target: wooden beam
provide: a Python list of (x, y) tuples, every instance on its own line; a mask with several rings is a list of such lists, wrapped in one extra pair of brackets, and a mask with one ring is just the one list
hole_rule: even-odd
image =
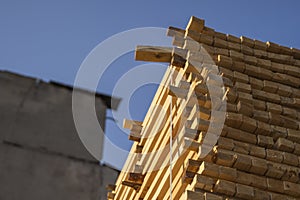
[(140, 173), (129, 173), (129, 181), (132, 181), (136, 183), (142, 183), (144, 179), (145, 175), (144, 175)]
[(142, 135), (138, 132), (131, 132), (128, 137), (129, 139), (130, 140), (138, 142), (140, 142), (141, 136)]
[(140, 190), (138, 189), (140, 188), (142, 184), (140, 183), (133, 182), (129, 181), (122, 181), (122, 185), (130, 187), (136, 190)]
[(114, 199), (116, 194), (111, 192), (108, 192), (107, 194), (107, 198), (110, 199)]
[(136, 148), (135, 153), (142, 153), (143, 147), (142, 145), (136, 145)]
[(182, 36), (182, 38), (185, 34), (185, 30), (178, 28), (170, 26), (167, 31), (167, 36), (172, 36), (170, 37), (178, 36)]
[(109, 184), (106, 186), (106, 190), (110, 191), (114, 191), (116, 189), (116, 185), (110, 184)]
[(168, 47), (150, 46), (137, 46), (136, 48), (135, 55), (135, 59), (141, 61), (160, 62), (168, 62), (170, 63), (172, 58), (172, 54), (173, 48)]
[(137, 125), (142, 126), (142, 124), (143, 122), (133, 120), (125, 119), (123, 121), (123, 127), (126, 129), (131, 129), (133, 125)]
[(201, 32), (204, 28), (204, 22), (205, 24), (204, 20), (197, 18), (194, 16), (191, 17), (186, 29), (189, 30), (198, 31), (196, 32)]
[(172, 97), (181, 98), (185, 99), (186, 98), (189, 91), (188, 89), (185, 89), (173, 86), (169, 86), (168, 94), (172, 96)]

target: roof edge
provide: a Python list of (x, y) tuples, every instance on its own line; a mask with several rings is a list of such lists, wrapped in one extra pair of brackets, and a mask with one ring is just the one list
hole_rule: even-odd
[[(74, 88), (73, 86), (63, 83), (57, 81), (49, 80), (45, 80), (35, 77), (29, 75), (23, 74), (16, 72), (5, 70), (0, 70), (0, 73), (5, 73), (24, 78), (33, 80), (45, 82), (45, 83), (63, 88), (73, 91), (73, 89), (89, 94), (94, 94), (94, 92), (90, 90), (81, 88)], [(96, 92), (95, 95), (95, 97), (101, 98), (102, 100), (108, 108), (113, 110), (117, 110), (121, 100), (121, 98), (113, 97), (109, 95), (101, 93)]]

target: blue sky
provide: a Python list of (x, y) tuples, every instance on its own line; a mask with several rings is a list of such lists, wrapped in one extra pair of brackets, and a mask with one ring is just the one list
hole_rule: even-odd
[[(133, 28), (146, 27), (163, 27), (174, 26), (184, 28), (192, 14), (193, 15), (206, 20), (206, 25), (222, 32), (238, 36), (243, 35), (265, 41), (272, 41), (284, 45), (300, 48), (300, 30), (299, 26), (300, 14), (300, 1), (294, 0), (281, 1), (277, 0), (227, 1), (204, 0), (194, 1), (159, 1), (155, 0), (147, 1), (134, 1), (58, 0), (0, 0), (0, 69), (12, 71), (46, 80), (53, 80), (72, 85), (80, 65), (91, 50), (104, 40), (113, 35)], [(132, 52), (121, 57), (113, 63), (99, 84), (98, 91), (107, 94), (111, 94), (115, 83), (122, 75), (135, 66), (142, 63), (134, 61)], [(147, 85), (137, 90), (132, 97), (130, 111), (134, 119), (142, 120), (155, 92), (155, 86)], [(129, 149), (131, 144), (124, 133), (110, 121), (107, 121), (107, 132), (110, 136), (111, 140), (124, 149)], [(121, 156), (107, 145), (103, 161), (120, 169), (125, 158)]]

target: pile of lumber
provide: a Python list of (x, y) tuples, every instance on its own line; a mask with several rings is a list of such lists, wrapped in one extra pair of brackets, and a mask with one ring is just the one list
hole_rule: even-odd
[(136, 59), (153, 62), (166, 62), (170, 64), (158, 89), (146, 116), (143, 122), (124, 120), (124, 127), (130, 129), (129, 139), (135, 141), (125, 165), (116, 183), (108, 188), (108, 199), (160, 199), (218, 200), (227, 199), (238, 199), (279, 200), (300, 199), (300, 61), (300, 50), (286, 47), (270, 42), (264, 42), (248, 38), (243, 36), (239, 37), (218, 32), (213, 29), (206, 27), (204, 21), (192, 16), (185, 30), (173, 27), (169, 27), (167, 35), (173, 37), (174, 48), (142, 46), (138, 46), (136, 50)]

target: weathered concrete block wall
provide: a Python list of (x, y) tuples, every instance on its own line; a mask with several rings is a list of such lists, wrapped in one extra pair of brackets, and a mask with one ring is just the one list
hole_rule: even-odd
[[(0, 89), (1, 93), (0, 102), (0, 200), (35, 199), (41, 199), (45, 200), (60, 199), (64, 200), (73, 199), (105, 199), (106, 194), (104, 188), (106, 184), (114, 181), (118, 172), (107, 167), (99, 165), (99, 162), (90, 155), (82, 144), (77, 134), (73, 120), (72, 111), (72, 92), (69, 88), (57, 85), (38, 81), (35, 79), (29, 78), (6, 72), (0, 72)], [(104, 127), (107, 106), (110, 106), (106, 103), (108, 96), (102, 96), (107, 99), (105, 100), (99, 96), (96, 99), (96, 110), (100, 124)], [(98, 146), (101, 147), (103, 138), (102, 136)], [(87, 93), (82, 92), (82, 95), (91, 95)], [(99, 148), (99, 153), (102, 154), (102, 148)]]

